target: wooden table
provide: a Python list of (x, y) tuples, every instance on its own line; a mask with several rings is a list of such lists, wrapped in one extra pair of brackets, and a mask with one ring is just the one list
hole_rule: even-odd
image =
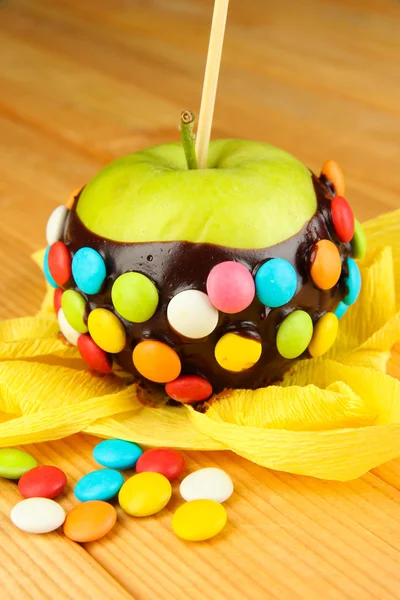
[[(0, 226), (1, 318), (31, 314), (38, 309), (44, 290), (43, 277), (30, 261), (30, 253), (45, 244), (44, 227), (51, 209), (113, 158), (154, 143), (178, 139), (177, 123), (182, 107), (198, 111), (213, 0), (8, 0), (0, 3)], [(349, 484), (333, 483), (269, 471), (227, 452), (211, 453), (187, 452), (188, 469), (219, 465), (233, 476), (237, 492), (228, 503), (229, 523), (223, 535), (210, 542), (188, 545), (175, 538), (169, 525), (177, 500), (158, 516), (139, 521), (120, 513), (116, 529), (102, 541), (80, 546), (57, 533), (29, 537), (13, 528), (7, 513), (19, 497), (14, 483), (0, 481), (0, 575), (2, 600), (59, 598), (168, 600), (280, 599), (400, 599), (400, 460), (394, 461)], [(361, 221), (399, 206), (400, 173), (399, 116), (400, 5), (390, 0), (247, 0), (231, 0), (213, 137), (230, 136), (267, 140), (290, 150), (317, 172), (324, 159), (335, 158), (345, 170), (348, 195)], [(90, 452), (97, 439), (82, 435), (27, 448), (40, 462), (58, 464), (69, 476), (69, 489), (61, 502), (67, 510), (74, 504), (73, 483), (95, 466)]]

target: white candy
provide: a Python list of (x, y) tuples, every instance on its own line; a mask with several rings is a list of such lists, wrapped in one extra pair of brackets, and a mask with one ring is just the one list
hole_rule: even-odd
[(49, 246), (62, 239), (66, 218), (68, 214), (68, 208), (64, 205), (60, 205), (54, 209), (49, 218), (47, 223), (46, 230), (46, 234), (47, 242)]
[(68, 342), (77, 347), (78, 338), (80, 337), (81, 333), (75, 330), (69, 323), (66, 318), (62, 308), (61, 307), (57, 314), (58, 319), (58, 323), (61, 331), (64, 336)]
[(204, 468), (191, 473), (181, 482), (180, 489), (180, 493), (184, 500), (189, 501), (200, 499), (207, 499), (222, 503), (228, 499), (232, 494), (234, 490), (233, 482), (226, 472), (217, 468)]
[(33, 497), (21, 501), (12, 508), (10, 515), (11, 520), (18, 529), (30, 533), (42, 534), (56, 530), (63, 524), (66, 516), (64, 509), (56, 502), (46, 498)]
[(219, 316), (219, 312), (211, 303), (207, 295), (201, 291), (195, 290), (186, 290), (176, 295), (170, 302), (167, 309), (167, 315), (170, 326), (177, 332), (183, 336), (193, 339), (199, 339), (207, 336), (214, 331), (217, 325)]

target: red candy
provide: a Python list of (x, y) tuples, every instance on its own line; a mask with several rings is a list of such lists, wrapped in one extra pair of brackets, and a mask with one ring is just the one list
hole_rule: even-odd
[(181, 475), (185, 466), (185, 462), (183, 456), (175, 450), (167, 448), (156, 448), (146, 451), (140, 456), (136, 464), (136, 473), (149, 472), (159, 473), (165, 476), (169, 481), (173, 481)]
[(55, 313), (57, 314), (61, 307), (61, 300), (63, 292), (63, 290), (59, 288), (56, 288), (54, 292), (54, 297), (53, 302)]
[(194, 375), (184, 375), (167, 384), (165, 388), (167, 394), (172, 399), (185, 404), (197, 402), (205, 400), (211, 396), (213, 391), (210, 383), (202, 377)]
[(21, 494), (24, 498), (39, 497), (52, 499), (62, 493), (67, 483), (67, 479), (65, 473), (57, 467), (53, 466), (38, 466), (26, 472), (20, 479), (18, 483), (18, 488)]
[(110, 373), (112, 370), (112, 361), (110, 356), (95, 343), (89, 334), (83, 334), (79, 336), (77, 344), (79, 352), (84, 360), (92, 370), (102, 373)]
[(337, 235), (342, 242), (347, 243), (351, 241), (354, 235), (355, 221), (353, 212), (349, 204), (345, 198), (341, 196), (335, 196), (331, 202), (331, 211), (332, 219)]
[(66, 245), (60, 241), (56, 241), (50, 248), (48, 258), (48, 264), (51, 275), (56, 283), (60, 286), (62, 286), (66, 284), (72, 276), (71, 262), (72, 262), (70, 253)]

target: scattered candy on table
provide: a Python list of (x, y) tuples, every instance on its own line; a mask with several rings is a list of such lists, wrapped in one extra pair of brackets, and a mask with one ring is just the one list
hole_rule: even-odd
[(227, 514), (225, 509), (220, 503), (213, 500), (203, 499), (190, 501), (180, 506), (176, 511), (172, 520), (172, 526), (173, 530), (178, 537), (188, 541), (203, 541), (212, 538), (221, 532), (225, 526), (227, 521)]
[(124, 482), (124, 477), (119, 471), (111, 469), (100, 469), (87, 474), (78, 481), (74, 489), (74, 493), (77, 499), (83, 502), (94, 500), (99, 500), (106, 501), (110, 500), (118, 494)]
[(93, 457), (96, 462), (103, 466), (111, 469), (124, 470), (134, 468), (143, 451), (140, 446), (132, 442), (118, 439), (108, 439), (97, 444), (93, 450)]
[(137, 461), (136, 468), (137, 473), (148, 472), (159, 473), (166, 477), (169, 481), (173, 481), (181, 475), (185, 467), (184, 457), (180, 453), (173, 449), (167, 448), (154, 448), (144, 452)]
[(163, 475), (159, 473), (149, 472), (143, 472), (129, 478), (124, 484), (121, 489), (118, 496), (119, 503), (121, 507), (127, 514), (138, 517), (146, 517), (157, 513), (163, 509), (171, 499), (172, 489), (170, 481)]
[(80, 503), (72, 509), (67, 515), (63, 526), (64, 534), (69, 538), (80, 543), (95, 541), (105, 536), (115, 525), (117, 518), (117, 514), (115, 508), (107, 502), (96, 500)]
[(19, 479), (25, 473), (38, 465), (37, 460), (25, 451), (15, 448), (2, 448), (0, 451), (0, 477), (11, 479)]
[(195, 375), (183, 375), (165, 385), (165, 390), (169, 397), (176, 401), (186, 404), (194, 403), (206, 400), (211, 396), (213, 392), (211, 384), (205, 378)]
[(32, 497), (21, 501), (12, 508), (10, 515), (11, 520), (18, 529), (30, 533), (42, 534), (51, 532), (59, 528), (65, 522), (65, 511), (58, 503), (51, 499), (39, 497)]
[(234, 490), (233, 482), (227, 473), (221, 469), (217, 468), (203, 468), (189, 474), (180, 484), (180, 495), (187, 501), (198, 500), (203, 499), (212, 500), (219, 503), (225, 502), (232, 494)]
[(40, 465), (29, 470), (19, 479), (18, 488), (21, 494), (24, 498), (41, 497), (51, 499), (55, 498), (63, 492), (67, 483), (67, 479), (65, 474), (62, 470), (55, 466), (47, 465)]

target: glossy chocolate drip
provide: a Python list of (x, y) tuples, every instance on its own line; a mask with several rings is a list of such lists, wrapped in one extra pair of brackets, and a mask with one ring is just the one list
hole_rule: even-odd
[[(280, 380), (283, 374), (295, 361), (283, 358), (276, 349), (276, 336), (278, 327), (286, 315), (295, 309), (302, 309), (309, 313), (315, 323), (325, 311), (334, 310), (346, 293), (344, 278), (346, 274), (344, 259), (351, 254), (350, 244), (342, 244), (336, 235), (331, 221), (329, 205), (332, 194), (328, 186), (313, 175), (313, 182), (317, 198), (318, 206), (316, 213), (298, 234), (279, 244), (265, 249), (238, 249), (210, 244), (182, 242), (119, 243), (101, 237), (88, 230), (80, 220), (74, 207), (71, 212), (66, 228), (65, 241), (73, 255), (81, 247), (88, 246), (98, 251), (105, 260), (108, 276), (101, 292), (93, 296), (87, 296), (78, 290), (87, 299), (89, 311), (97, 307), (103, 307), (115, 312), (111, 300), (111, 287), (116, 278), (127, 271), (138, 271), (150, 278), (158, 288), (160, 299), (156, 313), (148, 322), (135, 324), (121, 318), (127, 332), (128, 346), (116, 357), (121, 366), (139, 376), (132, 363), (132, 350), (136, 343), (145, 339), (158, 339), (171, 345), (179, 354), (182, 362), (182, 374), (197, 374), (209, 379), (216, 393), (225, 388), (258, 388)], [(182, 337), (171, 330), (167, 320), (167, 306), (172, 297), (183, 290), (194, 289), (206, 292), (206, 281), (209, 273), (213, 267), (223, 261), (234, 260), (246, 265), (253, 275), (265, 260), (281, 256), (293, 265), (298, 275), (298, 286), (294, 298), (283, 307), (272, 309), (266, 307), (256, 298), (246, 310), (234, 315), (221, 314), (216, 330), (203, 340), (190, 340)], [(237, 373), (226, 371), (215, 361), (214, 348), (221, 336), (230, 331), (262, 340), (263, 347), (261, 359), (250, 369)], [(309, 263), (312, 246), (321, 239), (331, 239), (338, 247), (342, 258), (343, 268), (339, 283), (330, 291), (322, 291), (315, 286), (309, 274)], [(73, 280), (68, 287), (76, 289)]]

